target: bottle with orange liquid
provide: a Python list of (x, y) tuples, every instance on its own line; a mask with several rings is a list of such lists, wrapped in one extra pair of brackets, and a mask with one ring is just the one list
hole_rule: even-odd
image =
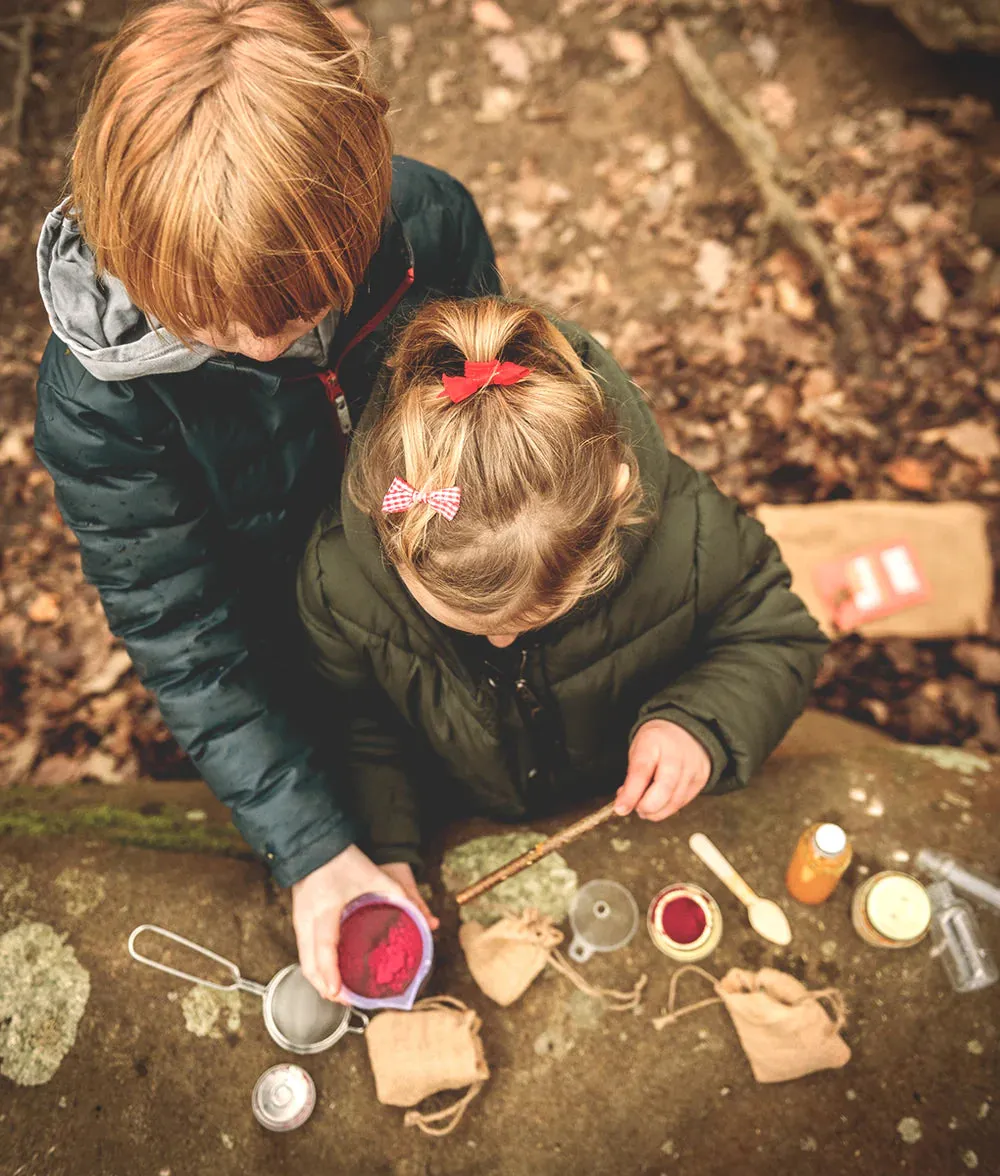
[(801, 836), (789, 865), (786, 877), (786, 886), (792, 897), (803, 903), (814, 905), (822, 903), (829, 898), (851, 861), (852, 849), (844, 830), (835, 824), (825, 823), (811, 826)]

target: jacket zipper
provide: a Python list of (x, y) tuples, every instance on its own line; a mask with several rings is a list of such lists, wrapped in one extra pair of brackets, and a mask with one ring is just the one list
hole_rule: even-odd
[(339, 380), (339, 369), (343, 361), (350, 352), (379, 326), (392, 311), (414, 282), (414, 268), (410, 265), (403, 280), (395, 291), (379, 310), (350, 340), (339, 357), (335, 368), (321, 371), (318, 375), (325, 389), (327, 397), (336, 412), (339, 427), (344, 438), (349, 439), (353, 432), (353, 424), (347, 399)]
[(353, 432), (353, 427), (349, 407), (334, 370), (325, 370), (319, 373), (319, 378), (325, 389), (328, 400), (334, 407), (341, 432), (345, 438), (349, 438)]

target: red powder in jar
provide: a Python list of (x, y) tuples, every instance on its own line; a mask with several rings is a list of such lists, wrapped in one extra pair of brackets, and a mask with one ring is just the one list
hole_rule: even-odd
[(423, 942), (419, 927), (408, 913), (389, 903), (374, 903), (354, 910), (341, 924), (338, 951), (338, 960), (343, 983), (357, 995), (374, 999), (399, 996), (406, 990), (416, 974), (423, 956)]
[(702, 934), (706, 926), (707, 920), (705, 912), (701, 905), (691, 897), (681, 896), (663, 904), (660, 916), (661, 929), (668, 938), (679, 944), (687, 944), (695, 942)]

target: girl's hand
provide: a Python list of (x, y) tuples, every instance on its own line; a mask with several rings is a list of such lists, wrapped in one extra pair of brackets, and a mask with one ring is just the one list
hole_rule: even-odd
[(635, 810), (644, 820), (659, 821), (671, 816), (697, 796), (707, 783), (712, 771), (711, 759), (700, 742), (680, 726), (668, 721), (654, 719), (643, 724), (638, 730), (630, 748), (628, 774), (617, 794), (615, 808), (617, 813), (624, 815)]
[(345, 1003), (338, 996), (341, 986), (337, 953), (341, 913), (348, 903), (361, 894), (376, 893), (395, 898), (414, 899), (396, 879), (373, 863), (357, 846), (352, 845), (292, 886), (292, 916), (303, 974), (323, 997)]
[(437, 930), (440, 924), (427, 905), (417, 886), (411, 866), (407, 863), (385, 863), (381, 869), (402, 887), (406, 897), (418, 908), (427, 920), (432, 931)]

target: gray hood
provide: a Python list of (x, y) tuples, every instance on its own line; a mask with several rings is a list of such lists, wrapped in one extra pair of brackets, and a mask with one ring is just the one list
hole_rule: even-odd
[(85, 368), (96, 378), (108, 381), (120, 381), (153, 375), (191, 371), (219, 352), (202, 344), (186, 345), (150, 319), (134, 305), (121, 282), (110, 275), (98, 276), (93, 254), (82, 239), (75, 221), (67, 213), (67, 205), (61, 205), (46, 217), (38, 243), (37, 258), (40, 291), (54, 334), (63, 341)]
[[(98, 275), (93, 254), (84, 241), (65, 203), (46, 216), (36, 251), (40, 291), (54, 334), (63, 341), (89, 373), (100, 380), (117, 381), (193, 370), (221, 352), (201, 343), (185, 344), (135, 306), (122, 283), (111, 275)], [(317, 327), (291, 345), (283, 357), (308, 359), (318, 367), (325, 366), (327, 352), (340, 314), (333, 310)]]

